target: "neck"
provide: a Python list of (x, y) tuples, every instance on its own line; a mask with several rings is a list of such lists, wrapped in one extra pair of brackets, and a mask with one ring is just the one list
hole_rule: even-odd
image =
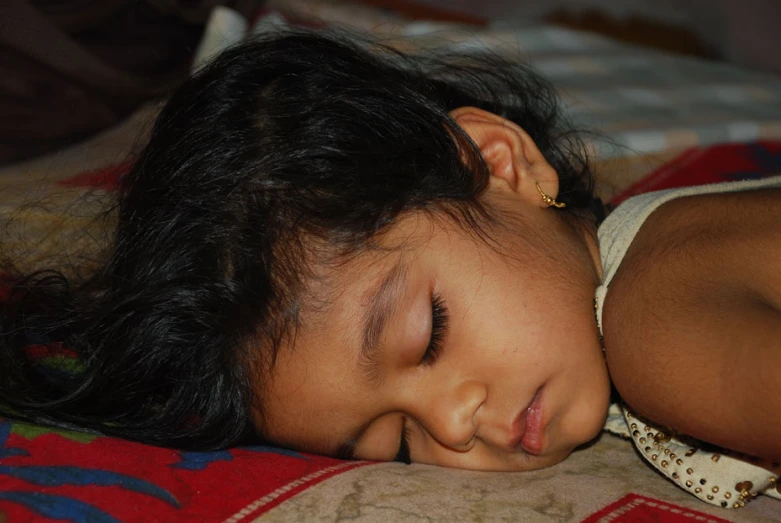
[(588, 252), (596, 278), (598, 282), (602, 281), (603, 274), (601, 258), (598, 241), (597, 231), (597, 227), (592, 220), (574, 216), (573, 217), (571, 224), (583, 242)]

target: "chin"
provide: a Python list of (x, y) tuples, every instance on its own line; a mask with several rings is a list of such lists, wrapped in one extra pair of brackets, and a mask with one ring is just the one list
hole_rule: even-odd
[(545, 459), (541, 459), (541, 462), (538, 468), (539, 469), (547, 468), (556, 465), (560, 463), (570, 456), (574, 450), (575, 450), (579, 447), (575, 447), (564, 450), (558, 451), (549, 455), (545, 456)]

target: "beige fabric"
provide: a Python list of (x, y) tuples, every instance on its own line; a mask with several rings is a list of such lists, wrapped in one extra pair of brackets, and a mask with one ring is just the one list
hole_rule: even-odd
[[(639, 452), (653, 467), (680, 487), (706, 502), (726, 508), (740, 508), (760, 493), (781, 499), (781, 493), (776, 488), (776, 480), (781, 474), (781, 464), (740, 455), (719, 449), (707, 450), (702, 442), (684, 436), (668, 434), (666, 430), (634, 415), (623, 405), (612, 405), (605, 429), (610, 432), (633, 440)], [(604, 273), (602, 285), (597, 289), (597, 319), (601, 333), (603, 304), (610, 284), (634, 238), (647, 218), (663, 203), (685, 196), (752, 190), (773, 187), (781, 187), (781, 175), (767, 179), (725, 183), (654, 192), (631, 198), (618, 207), (599, 228), (599, 242)]]
[[(437, 522), (568, 522), (577, 523), (630, 493), (634, 493), (677, 505), (679, 520), (671, 513), (669, 521), (703, 523), (728, 520), (735, 523), (767, 523), (781, 521), (781, 503), (763, 495), (740, 510), (729, 511), (701, 502), (662, 478), (638, 458), (630, 442), (606, 434), (588, 449), (576, 452), (557, 466), (531, 472), (505, 473), (474, 472), (413, 464), (386, 463), (369, 465), (333, 477), (298, 494), (258, 518), (257, 523), (280, 522)], [(687, 515), (690, 509), (715, 517), (698, 519)], [(637, 520), (617, 518), (609, 521), (615, 522)]]

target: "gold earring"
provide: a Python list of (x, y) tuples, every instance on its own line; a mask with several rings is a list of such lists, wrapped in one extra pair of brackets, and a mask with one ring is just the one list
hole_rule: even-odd
[(549, 206), (557, 208), (566, 208), (566, 203), (556, 201), (555, 199), (544, 193), (539, 184), (539, 183), (535, 182), (537, 189), (542, 197), (543, 201)]

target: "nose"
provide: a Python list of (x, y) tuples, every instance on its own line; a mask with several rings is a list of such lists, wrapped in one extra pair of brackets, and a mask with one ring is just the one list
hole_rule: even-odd
[(449, 387), (443, 387), (438, 394), (433, 395), (428, 406), (427, 411), (421, 418), (428, 432), (443, 445), (460, 450), (468, 450), (473, 445), (477, 430), (476, 420), (478, 411), (485, 401), (487, 396), (487, 389), (483, 384), (473, 381), (465, 381)]

